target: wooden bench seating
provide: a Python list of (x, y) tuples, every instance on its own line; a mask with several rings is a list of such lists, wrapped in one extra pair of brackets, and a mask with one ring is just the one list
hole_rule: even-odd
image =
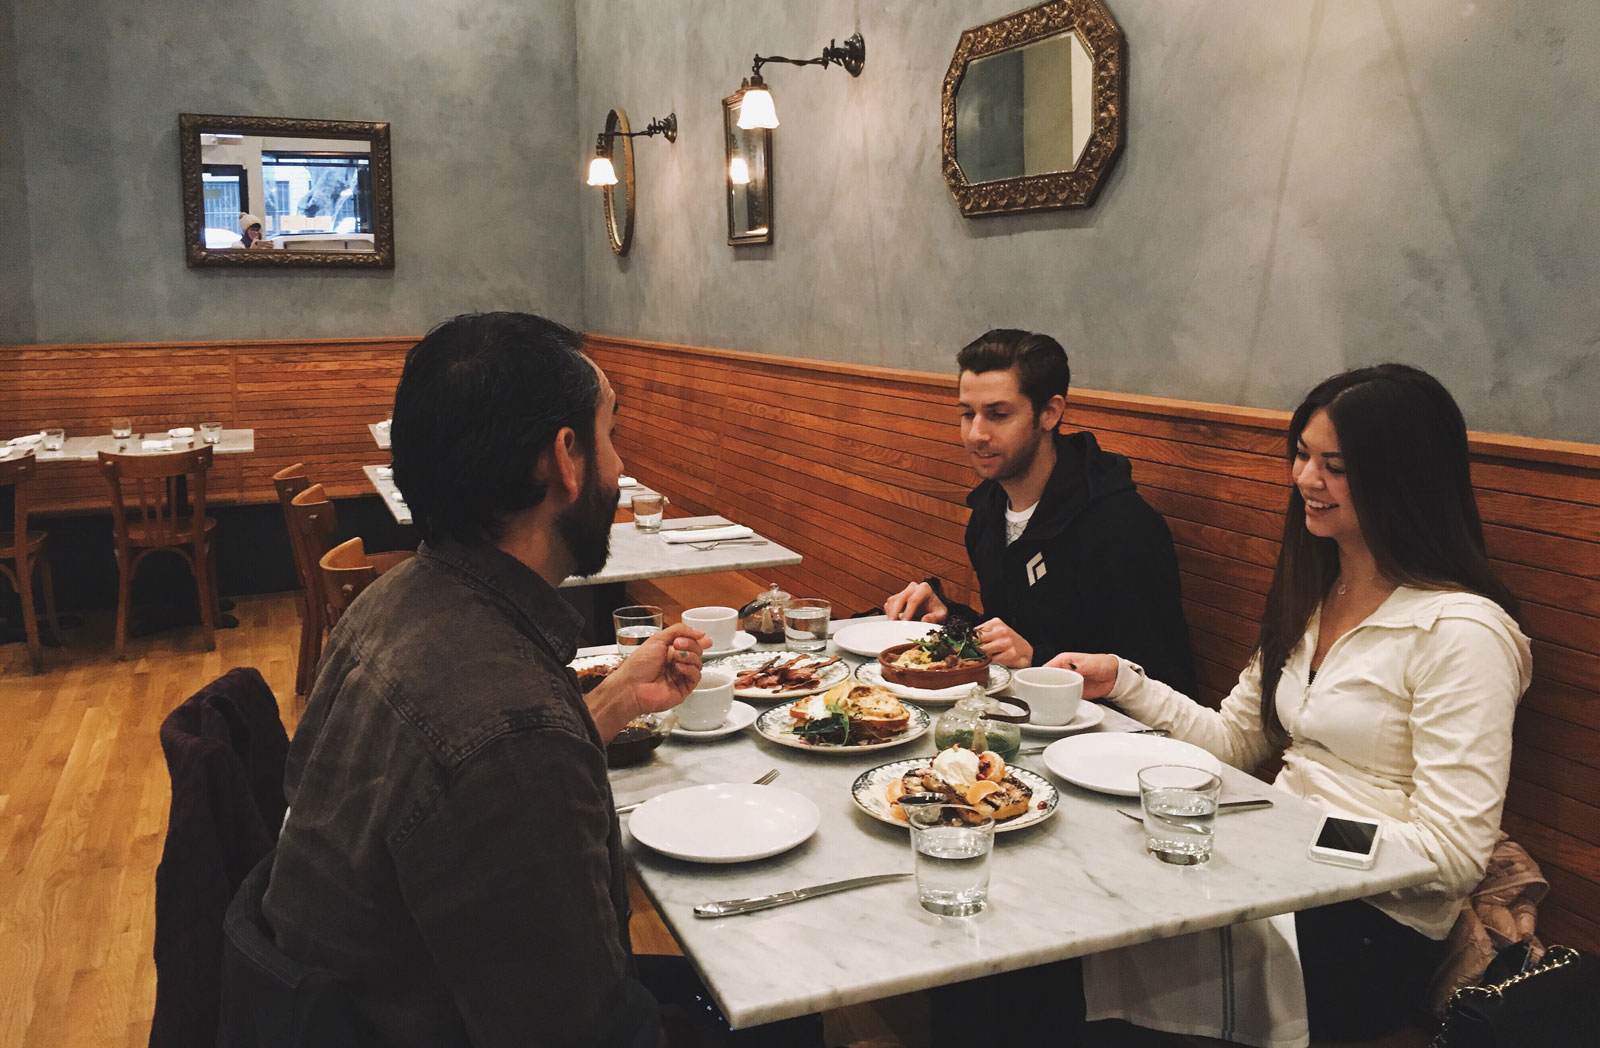
[[(961, 600), (976, 599), (964, 549), (965, 495), (973, 481), (957, 439), (954, 377), (593, 336), (589, 350), (608, 374), (622, 405), (615, 440), (630, 474), (671, 496), (680, 511), (726, 513), (804, 554), (803, 564), (765, 573), (796, 595), (827, 597), (849, 610), (871, 609), (910, 578), (938, 573)], [(1600, 454), (1600, 446), (1473, 434), (1474, 476), (1494, 565), (1523, 602), (1524, 627), (1535, 642), (1535, 681), (1520, 710), (1504, 827), (1540, 861), (1553, 889), (1540, 914), (1543, 938), (1600, 951)], [(1288, 413), (1074, 389), (1069, 402), (1067, 425), (1093, 431), (1103, 447), (1129, 456), (1143, 495), (1165, 516), (1175, 538), (1203, 700), (1215, 703), (1230, 689), (1252, 648), (1280, 536), (1287, 481), (1285, 454)]]

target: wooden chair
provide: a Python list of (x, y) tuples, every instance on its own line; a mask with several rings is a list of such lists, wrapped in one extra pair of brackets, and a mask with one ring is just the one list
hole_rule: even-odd
[(310, 484), (306, 489), (291, 497), (286, 510), (291, 537), (305, 566), (304, 584), (307, 616), (305, 657), (307, 666), (305, 686), (307, 695), (314, 680), (327, 630), (331, 627), (328, 611), (328, 601), (318, 563), (323, 555), (334, 546), (338, 525), (335, 508), (321, 484)]
[[(194, 577), (207, 651), (215, 649), (215, 629), (219, 615), (213, 535), (217, 521), (206, 516), (206, 479), (213, 460), (213, 447), (207, 446), (195, 450), (162, 454), (98, 454), (100, 466), (110, 485), (119, 585), (115, 648), (118, 659), (125, 657), (133, 579), (139, 563), (149, 554), (161, 551), (174, 552), (186, 563)], [(178, 482), (186, 482), (190, 512), (185, 515)], [(125, 498), (125, 487), (133, 494), (131, 510)]]
[(319, 561), (324, 590), (329, 597), (330, 628), (355, 599), (381, 575), (413, 556), (407, 551), (367, 554), (362, 539), (357, 536), (338, 545), (322, 556)]
[(33, 595), (33, 570), (38, 569), (43, 589), (47, 617), (56, 641), (60, 643), (61, 631), (57, 617), (50, 563), (46, 547), (47, 533), (28, 529), (27, 486), (35, 467), (35, 456), (29, 454), (18, 458), (0, 461), (0, 489), (11, 487), (13, 499), (13, 525), (11, 531), (0, 531), (0, 572), (17, 591), (21, 603), (25, 635), (35, 672), (43, 672), (43, 656)]
[(300, 586), (300, 610), (301, 626), (295, 686), (297, 695), (307, 695), (314, 678), (317, 660), (320, 653), (321, 619), (321, 605), (315, 602), (319, 590), (313, 576), (316, 571), (315, 561), (307, 558), (300, 531), (296, 524), (292, 504), (293, 498), (310, 487), (303, 463), (295, 463), (274, 474), (273, 480), (285, 519), (289, 542)]

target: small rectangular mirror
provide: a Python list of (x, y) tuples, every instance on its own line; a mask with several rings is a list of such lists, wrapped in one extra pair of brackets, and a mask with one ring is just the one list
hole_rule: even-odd
[(395, 252), (388, 123), (188, 114), (179, 115), (185, 255), (188, 266), (337, 266), (392, 269)]
[(723, 99), (726, 159), (725, 175), (728, 216), (728, 243), (732, 245), (770, 243), (772, 239), (772, 219), (771, 131), (767, 129), (742, 129), (737, 125), (742, 95), (736, 94)]

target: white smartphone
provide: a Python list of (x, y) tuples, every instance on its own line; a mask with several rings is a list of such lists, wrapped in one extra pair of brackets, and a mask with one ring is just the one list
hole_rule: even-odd
[(1375, 820), (1345, 817), (1323, 814), (1308, 850), (1309, 857), (1315, 861), (1361, 869), (1371, 869), (1375, 863), (1381, 839), (1381, 824)]

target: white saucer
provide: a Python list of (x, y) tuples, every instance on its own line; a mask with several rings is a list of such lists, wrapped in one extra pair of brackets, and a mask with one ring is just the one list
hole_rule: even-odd
[(702, 652), (702, 660), (721, 657), (749, 650), (756, 645), (758, 639), (752, 634), (742, 630), (736, 632), (733, 645), (724, 649), (711, 649)]
[(1078, 711), (1068, 723), (1061, 725), (1045, 725), (1026, 722), (1020, 725), (1022, 732), (1047, 736), (1058, 736), (1072, 734), (1090, 729), (1100, 724), (1105, 716), (1104, 707), (1088, 701), (1082, 701), (1079, 706)]
[(721, 726), (712, 729), (696, 731), (685, 728), (680, 725), (674, 729), (672, 736), (695, 740), (702, 740), (720, 738), (739, 732), (753, 724), (759, 713), (753, 706), (735, 699), (731, 704), (727, 718)]

